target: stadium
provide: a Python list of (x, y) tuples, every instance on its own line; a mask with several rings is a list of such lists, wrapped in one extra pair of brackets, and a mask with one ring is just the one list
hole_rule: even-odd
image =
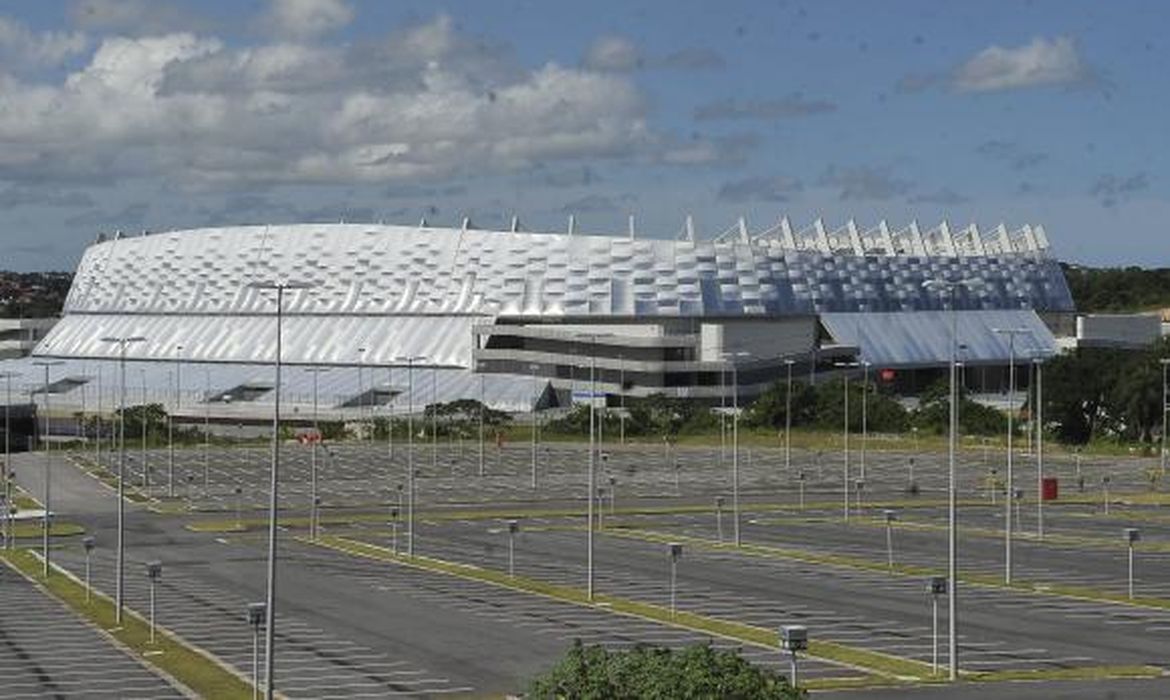
[[(124, 348), (112, 338), (142, 338), (125, 346), (129, 403), (155, 402), (188, 419), (251, 420), (271, 414), (277, 322), (276, 293), (263, 284), (287, 283), (281, 314), (284, 401), (291, 416), (316, 403), (323, 411), (416, 411), (428, 404), (470, 397), (511, 413), (568, 405), (575, 400), (609, 401), (660, 394), (715, 404), (750, 398), (790, 372), (813, 381), (823, 373), (873, 370), (874, 377), (909, 391), (936, 376), (951, 356), (952, 323), (968, 381), (997, 392), (1008, 357), (1039, 357), (1056, 351), (1054, 333), (1073, 324), (1073, 300), (1041, 226), (952, 229), (944, 222), (933, 228), (846, 225), (828, 230), (820, 220), (797, 230), (787, 220), (753, 233), (742, 219), (721, 235), (703, 239), (688, 220), (677, 237), (660, 239), (626, 235), (583, 235), (575, 231), (542, 233), (455, 228), (354, 224), (309, 224), (214, 228), (101, 237), (84, 252), (60, 320), (29, 358), (0, 363), (0, 370), (19, 375), (16, 391), (53, 402), (53, 411), (111, 411), (119, 383), (118, 361)], [(926, 284), (930, 280), (956, 282), (952, 299)], [(32, 364), (39, 358), (65, 361), (46, 370)]]

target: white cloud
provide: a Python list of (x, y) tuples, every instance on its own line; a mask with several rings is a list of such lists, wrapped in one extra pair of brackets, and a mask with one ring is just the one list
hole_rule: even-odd
[(204, 23), (180, 7), (167, 0), (75, 0), (69, 8), (69, 17), (72, 23), (87, 30), (96, 31), (112, 31), (132, 35), (166, 34), (177, 31), (194, 31)]
[(642, 57), (637, 47), (628, 39), (618, 36), (603, 36), (596, 40), (589, 48), (582, 63), (588, 69), (604, 71), (626, 72), (639, 68), (642, 62)]
[(179, 186), (219, 189), (238, 185), (388, 183), (489, 172), (505, 172), (597, 157), (690, 165), (720, 159), (722, 147), (699, 138), (682, 145), (646, 125), (644, 97), (626, 75), (549, 64), (530, 70), (515, 63), (509, 51), (457, 32), (445, 16), (428, 23), (401, 31), (378, 43), (360, 47), (307, 45), (284, 41), (249, 47), (229, 47), (219, 40), (184, 33), (142, 38), (108, 38), (101, 43), (88, 64), (59, 83), (26, 81), (0, 75), (0, 180), (30, 178), (101, 182), (138, 178)]
[(66, 59), (81, 53), (87, 48), (88, 42), (84, 34), (73, 32), (34, 32), (16, 21), (0, 16), (0, 60), (11, 65), (28, 66), (50, 66), (59, 64)]
[(1065, 85), (1081, 83), (1090, 78), (1091, 73), (1080, 57), (1074, 42), (1070, 37), (1058, 37), (1051, 40), (1038, 37), (1028, 44), (1013, 48), (994, 46), (984, 49), (958, 68), (953, 77), (953, 86), (960, 91), (977, 92), (997, 91), (1051, 85)]
[(354, 14), (352, 10), (344, 0), (271, 0), (271, 5), (261, 20), (263, 25), (278, 36), (297, 38), (308, 38), (318, 36), (344, 27), (352, 21)]

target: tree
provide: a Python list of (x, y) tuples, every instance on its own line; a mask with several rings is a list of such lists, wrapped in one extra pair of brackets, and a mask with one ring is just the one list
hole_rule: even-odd
[(712, 649), (709, 645), (695, 645), (679, 650), (638, 645), (627, 651), (609, 651), (599, 646), (584, 647), (578, 639), (562, 659), (549, 671), (533, 680), (529, 685), (528, 696), (542, 700), (588, 698), (602, 698), (620, 700), (648, 699), (677, 700), (720, 698), (728, 700), (798, 700), (807, 696), (803, 691), (793, 688), (785, 677), (771, 671), (753, 666), (733, 651)]
[[(950, 385), (948, 379), (942, 379), (927, 387), (919, 397), (919, 406), (912, 416), (912, 421), (915, 426), (925, 431), (940, 435), (948, 432), (950, 417)], [(993, 436), (1003, 434), (1006, 430), (1006, 415), (997, 409), (981, 404), (970, 399), (966, 389), (960, 385), (958, 397), (959, 431), (968, 434)]]

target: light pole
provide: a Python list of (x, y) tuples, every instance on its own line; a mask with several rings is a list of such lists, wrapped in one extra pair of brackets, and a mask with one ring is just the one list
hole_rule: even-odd
[(808, 646), (807, 628), (799, 625), (787, 625), (780, 628), (780, 642), (781, 648), (789, 652), (791, 661), (790, 685), (795, 689), (799, 688), (797, 653), (806, 650)]
[(88, 605), (91, 601), (92, 596), (91, 575), (91, 554), (95, 546), (95, 540), (93, 536), (85, 536), (82, 541), (83, 547), (85, 554), (85, 574), (86, 602)]
[[(992, 331), (1002, 335), (1007, 335), (1009, 340), (1009, 376), (1007, 433), (1006, 478), (1005, 490), (1008, 496), (1005, 500), (1005, 583), (1010, 585), (1012, 580), (1012, 542), (1013, 538), (1012, 519), (1012, 495), (1014, 487), (1013, 466), (1013, 423), (1015, 388), (1015, 336), (1031, 333), (1027, 328), (997, 328)], [(952, 575), (951, 581), (955, 580)]]
[(141, 454), (143, 474), (143, 488), (150, 489), (150, 479), (148, 449), (148, 391), (145, 368), (139, 367), (140, 374), (142, 393), (141, 438)]
[(894, 570), (893, 542), (893, 524), (897, 517), (896, 512), (890, 509), (884, 509), (883, 513), (885, 521), (886, 529), (887, 560), (889, 572), (892, 574)]
[(868, 434), (867, 406), (869, 369), (872, 363), (866, 361), (862, 361), (863, 378), (862, 385), (862, 406), (861, 417), (862, 437), (860, 453), (860, 477), (863, 482), (866, 477), (866, 461)]
[(540, 366), (536, 364), (530, 364), (529, 367), (532, 373), (533, 383), (533, 400), (531, 434), (531, 490), (537, 490), (537, 454), (538, 450), (537, 437), (537, 414), (540, 397), (537, 392), (537, 372)]
[(393, 436), (394, 420), (394, 407), (396, 396), (394, 392), (393, 379), (393, 365), (387, 367), (387, 377), (388, 393), (389, 397), (387, 403), (387, 446), (388, 472), (393, 472), (394, 446)]
[(514, 578), (515, 548), (515, 536), (519, 529), (519, 522), (513, 519), (508, 521), (509, 547), (508, 569), (510, 578)]
[(1167, 451), (1167, 406), (1170, 401), (1170, 396), (1168, 396), (1167, 373), (1167, 366), (1170, 365), (1170, 358), (1161, 358), (1160, 361), (1162, 372), (1162, 399), (1161, 414), (1162, 420), (1161, 443), (1160, 466), (1160, 475), (1164, 477), (1166, 473)]
[(929, 589), (932, 601), (932, 675), (937, 675), (938, 671), (938, 597), (947, 593), (947, 578), (943, 576), (935, 576), (931, 578)]
[(1128, 598), (1133, 601), (1134, 595), (1134, 551), (1135, 545), (1140, 539), (1140, 531), (1136, 528), (1125, 528), (1124, 533), (1127, 544), (1128, 552)]
[(791, 432), (792, 422), (791, 418), (792, 396), (792, 384), (794, 359), (785, 360), (787, 372), (786, 405), (785, 416), (785, 471), (786, 475), (791, 475)]
[(276, 291), (276, 336), (274, 366), (275, 373), (271, 473), (269, 501), (269, 518), (267, 572), (265, 648), (266, 667), (265, 672), (266, 700), (274, 699), (276, 599), (277, 523), (279, 509), (278, 496), (280, 453), (280, 412), (283, 327), (283, 300), (286, 291), (303, 290), (311, 286), (300, 282), (255, 282), (248, 285), (251, 289)]
[(247, 608), (247, 620), (253, 631), (252, 677), (253, 687), (253, 700), (258, 700), (260, 689), (259, 666), (259, 646), (260, 632), (264, 625), (266, 614), (266, 607), (264, 602), (250, 603)]
[(151, 561), (146, 564), (147, 573), (150, 583), (150, 596), (149, 600), (150, 610), (150, 644), (154, 645), (156, 641), (156, 593), (157, 583), (161, 576), (161, 562), (157, 561)]
[(478, 416), (479, 449), (478, 454), (478, 470), (480, 478), (485, 475), (485, 453), (484, 430), (485, 398), (485, 378), (483, 374), (480, 374), (479, 379), (479, 395), (480, 393)]
[(1044, 536), (1043, 517), (1044, 487), (1043, 436), (1043, 414), (1042, 403), (1043, 399), (1042, 384), (1042, 359), (1038, 357), (1033, 359), (1035, 370), (1034, 374), (1036, 382), (1035, 394), (1036, 400), (1033, 412), (1035, 425), (1036, 437), (1037, 485), (1037, 538), (1042, 540)]
[(48, 579), (50, 571), (50, 550), (49, 546), (51, 523), (51, 450), (50, 433), (51, 429), (50, 416), (50, 373), (51, 367), (61, 365), (63, 361), (35, 361), (33, 364), (44, 368), (44, 402), (45, 412), (43, 441), (45, 457), (44, 470), (44, 513), (42, 525), (43, 555), (43, 576)]
[(407, 465), (407, 555), (412, 558), (414, 554), (414, 537), (415, 531), (414, 524), (415, 472), (413, 465), (414, 452), (413, 441), (414, 437), (413, 428), (414, 397), (413, 384), (413, 367), (415, 362), (425, 360), (425, 356), (403, 356), (395, 358), (394, 362), (406, 362), (408, 371), (408, 399), (407, 422), (408, 442)]
[(175, 381), (175, 403), (173, 408), (167, 411), (168, 451), (168, 498), (175, 498), (175, 457), (174, 434), (174, 413), (180, 409), (181, 402), (182, 386), (181, 374), (183, 345), (179, 344), (175, 346), (176, 353), (174, 377)]
[(437, 391), (437, 377), (438, 367), (432, 367), (431, 372), (431, 416), (432, 438), (431, 450), (432, 456), (432, 471), (437, 474), (437, 416), (438, 412)]
[(117, 479), (117, 521), (116, 554), (116, 624), (121, 627), (124, 604), (124, 542), (125, 468), (126, 458), (125, 435), (126, 393), (126, 359), (127, 349), (130, 344), (145, 342), (146, 338), (139, 336), (122, 336), (120, 337), (104, 337), (101, 341), (118, 345), (119, 353), (120, 386), (119, 391), (119, 424), (118, 428), (119, 456)]
[(670, 609), (671, 617), (674, 618), (676, 613), (676, 582), (677, 564), (683, 553), (683, 545), (680, 543), (669, 543), (670, 570)]
[(203, 401), (204, 403), (204, 434), (203, 467), (203, 477), (205, 491), (209, 487), (210, 471), (210, 443), (211, 439), (210, 430), (210, 415), (212, 396), (211, 391), (210, 368), (205, 368), (205, 393)]
[(843, 382), (843, 409), (844, 415), (843, 428), (843, 515), (845, 523), (849, 523), (850, 509), (850, 462), (849, 439), (850, 432), (849, 425), (849, 383), (848, 368), (855, 368), (859, 366), (859, 362), (837, 362), (834, 366), (846, 369), (842, 376)]
[(20, 375), (16, 373), (7, 372), (0, 374), (6, 381), (6, 396), (4, 418), (5, 439), (4, 446), (4, 463), (2, 471), (4, 495), (5, 499), (3, 515), (7, 525), (5, 540), (5, 547), (10, 550), (14, 548), (13, 538), (14, 528), (14, 516), (12, 504), (12, 480), (10, 436), (11, 428), (12, 379)]
[(741, 516), (739, 492), (739, 448), (738, 435), (739, 407), (738, 399), (739, 393), (738, 366), (734, 358), (746, 358), (752, 355), (747, 352), (740, 351), (732, 353), (723, 353), (725, 364), (730, 364), (732, 372), (733, 397), (732, 458), (732, 491), (733, 533), (734, 543), (737, 548), (741, 546)]
[(312, 375), (313, 393), (313, 424), (314, 434), (311, 440), (310, 497), (310, 540), (315, 542), (318, 536), (319, 526), (318, 470), (318, 445), (322, 438), (319, 423), (319, 378), (321, 374), (329, 372), (329, 368), (312, 367), (304, 370)]
[(367, 403), (365, 393), (364, 379), (363, 372), (366, 347), (358, 347), (356, 351), (358, 355), (358, 363), (356, 368), (357, 374), (358, 385), (357, 406), (359, 418), (357, 422), (359, 426), (364, 426), (368, 431), (369, 425), (366, 420), (366, 413)]
[[(953, 280), (937, 278), (925, 281), (922, 287), (939, 293), (947, 298), (951, 320), (951, 336), (949, 344), (949, 424), (948, 453), (948, 575), (947, 580), (951, 588), (948, 598), (948, 614), (949, 632), (948, 636), (949, 678), (952, 682), (958, 680), (958, 651), (957, 640), (958, 616), (957, 555), (958, 551), (957, 530), (957, 484), (956, 457), (958, 425), (958, 391), (957, 387), (958, 335), (957, 291), (961, 288), (969, 289), (979, 282), (975, 279), (963, 279)], [(917, 452), (917, 434), (915, 430), (915, 449)]]

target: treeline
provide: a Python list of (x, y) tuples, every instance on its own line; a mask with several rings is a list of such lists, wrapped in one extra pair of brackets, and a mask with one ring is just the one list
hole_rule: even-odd
[(1078, 311), (1087, 313), (1100, 312), (1129, 312), (1170, 306), (1170, 268), (1146, 269), (1132, 266), (1123, 268), (1087, 268), (1062, 264), (1066, 279)]
[[(915, 428), (925, 433), (940, 434), (946, 431), (949, 415), (948, 388), (945, 381), (932, 385), (919, 398), (918, 406), (912, 410), (871, 382), (849, 381), (849, 425), (852, 432), (862, 431), (863, 402), (867, 430), (877, 433), (905, 433)], [(718, 430), (721, 418), (711, 407), (696, 402), (657, 396), (626, 400), (625, 434), (632, 437), (647, 436), (671, 439), (678, 436), (708, 433)], [(812, 386), (798, 381), (793, 384), (791, 407), (793, 428), (842, 430), (845, 420), (845, 388), (843, 380), (839, 378), (819, 382)], [(786, 382), (778, 382), (761, 394), (759, 398), (743, 407), (741, 426), (747, 429), (783, 431), (787, 423), (786, 412), (789, 406)], [(1001, 412), (970, 400), (964, 391), (960, 391), (960, 430), (969, 435), (998, 435), (1006, 431), (1006, 416)], [(589, 428), (589, 407), (580, 404), (564, 417), (551, 421), (545, 431), (568, 435), (587, 435)], [(616, 434), (623, 426), (617, 410), (594, 416), (607, 434)]]
[(32, 318), (53, 317), (60, 314), (72, 282), (73, 274), (61, 272), (35, 273), (21, 273), (0, 271), (0, 318)]

